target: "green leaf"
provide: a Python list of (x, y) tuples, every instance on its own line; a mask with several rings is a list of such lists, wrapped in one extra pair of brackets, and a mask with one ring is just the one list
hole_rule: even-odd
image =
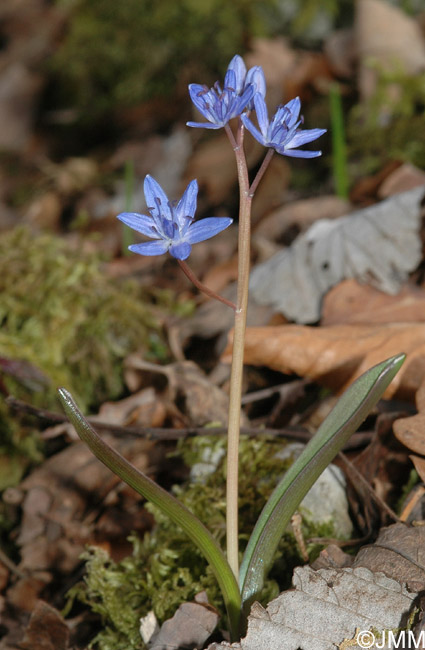
[(342, 448), (376, 404), (398, 371), (405, 359), (405, 354), (399, 354), (375, 366), (360, 377), (347, 389), (301, 454), (285, 474), (266, 504), (257, 522), (246, 549), (240, 571), (240, 581), (243, 605), (245, 609), (258, 595), (262, 588), (279, 542), (292, 515), (308, 491), (323, 471)]
[(89, 447), (96, 457), (125, 482), (145, 498), (157, 506), (175, 523), (181, 527), (200, 550), (210, 565), (220, 586), (227, 609), (232, 636), (236, 638), (238, 634), (241, 600), (237, 582), (229, 565), (218, 543), (200, 520), (173, 496), (142, 473), (103, 440), (90, 425), (79, 410), (69, 392), (61, 388), (59, 394), (65, 412), (81, 438)]

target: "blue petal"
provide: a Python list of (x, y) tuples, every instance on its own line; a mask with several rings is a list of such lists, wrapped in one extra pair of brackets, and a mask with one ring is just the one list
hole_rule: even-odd
[(173, 244), (169, 249), (170, 254), (177, 259), (184, 260), (190, 255), (191, 249), (191, 245), (186, 242), (178, 242), (180, 243)]
[(269, 125), (268, 113), (266, 105), (264, 98), (260, 93), (255, 93), (253, 100), (256, 113), (257, 119), (263, 138), (266, 138)]
[(235, 70), (228, 68), (228, 69), (225, 76), (223, 88), (225, 90), (229, 90), (235, 93), (237, 93), (237, 80)]
[(208, 122), (203, 123), (199, 122), (187, 122), (186, 125), (190, 127), (201, 128), (214, 129), (218, 129), (223, 128), (223, 125), (221, 124), (212, 123)]
[(205, 105), (205, 96), (207, 93), (207, 89), (205, 86), (198, 84), (189, 84), (189, 93), (192, 101), (195, 106), (201, 113), (205, 115), (206, 108)]
[(173, 221), (166, 219), (162, 219), (161, 222), (162, 229), (163, 235), (166, 239), (171, 240), (175, 238), (178, 227)]
[(236, 84), (235, 90), (239, 95), (243, 88), (245, 83), (246, 71), (246, 67), (244, 62), (241, 56), (235, 55), (230, 62), (227, 70), (233, 70), (235, 74)]
[(160, 255), (166, 253), (169, 248), (170, 242), (163, 240), (148, 242), (144, 243), (136, 244), (129, 246), (129, 250), (135, 253), (142, 255), (149, 256), (153, 256)]
[(255, 89), (253, 85), (249, 84), (244, 90), (241, 96), (237, 98), (237, 102), (235, 106), (235, 110), (233, 110), (231, 117), (235, 117), (241, 114), (244, 109), (245, 109), (252, 99), (255, 93)]
[(318, 157), (322, 155), (322, 151), (312, 151), (297, 149), (287, 149), (284, 147), (275, 147), (276, 151), (281, 154), (289, 157), (308, 158), (313, 158)]
[(286, 146), (286, 148), (295, 148), (301, 146), (314, 140), (326, 133), (326, 129), (311, 129), (309, 130), (297, 131)]
[(193, 179), (188, 185), (175, 210), (176, 219), (178, 223), (179, 228), (183, 227), (186, 223), (185, 217), (189, 217), (193, 218), (196, 210), (197, 204), (198, 185), (196, 179)]
[[(260, 94), (265, 98), (266, 90), (266, 83), (263, 70), (262, 70), (261, 66), (254, 66), (247, 72), (246, 78), (245, 85), (251, 84), (254, 88), (255, 92)], [(248, 107), (252, 110), (254, 109), (254, 104), (252, 99)]]
[(149, 237), (156, 239), (160, 237), (157, 232), (154, 228), (154, 223), (151, 216), (144, 215), (136, 213), (121, 213), (116, 217), (129, 227), (138, 232)]
[(211, 217), (209, 218), (205, 218), (192, 224), (185, 236), (185, 241), (191, 244), (194, 244), (208, 239), (214, 236), (229, 226), (234, 221), (230, 218), (221, 217)]
[(268, 146), (266, 139), (263, 136), (249, 119), (247, 115), (242, 113), (241, 118), (242, 122), (247, 130), (251, 133), (254, 138), (264, 146)]
[(298, 119), (301, 108), (300, 98), (296, 97), (287, 103), (284, 108), (288, 109), (289, 113), (287, 118), (285, 120), (289, 130), (293, 126)]
[[(144, 191), (146, 203), (150, 211), (158, 217), (161, 216), (171, 220), (172, 216), (168, 202), (168, 198), (162, 188), (152, 176), (146, 175), (144, 183)], [(158, 199), (159, 201), (159, 208), (158, 205)]]

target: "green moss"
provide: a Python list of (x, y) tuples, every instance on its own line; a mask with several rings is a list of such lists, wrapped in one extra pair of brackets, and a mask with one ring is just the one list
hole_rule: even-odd
[[(103, 550), (91, 548), (85, 555), (87, 572), (83, 583), (75, 587), (70, 593), (102, 616), (102, 630), (92, 643), (100, 650), (138, 650), (144, 647), (139, 635), (139, 619), (153, 609), (160, 622), (173, 615), (179, 604), (192, 599), (199, 591), (206, 590), (210, 602), (224, 615), (224, 605), (213, 574), (202, 556), (181, 530), (177, 528), (156, 508), (148, 504), (148, 509), (155, 515), (156, 527), (142, 539), (135, 536), (131, 539), (134, 546), (133, 555), (115, 564)], [(174, 488), (175, 495), (204, 522), (223, 546), (225, 535), (225, 467), (224, 458), (225, 440), (214, 437), (201, 436), (179, 444), (179, 452), (188, 465), (222, 457), (216, 470), (203, 478), (202, 482), (189, 482)], [(240, 543), (241, 555), (265, 501), (275, 486), (278, 477), (286, 467), (275, 455), (286, 443), (273, 439), (245, 439), (241, 441), (240, 458)], [(289, 587), (293, 567), (300, 563), (301, 559), (292, 535), (288, 532), (282, 539), (271, 575), (262, 594), (264, 604), (277, 596), (280, 590)], [(308, 523), (304, 530), (306, 536), (333, 536), (335, 530), (329, 525), (313, 528)]]
[(131, 351), (149, 347), (149, 332), (159, 330), (147, 307), (140, 299), (137, 286), (132, 283), (118, 284), (104, 274), (100, 257), (71, 249), (59, 238), (47, 234), (35, 235), (24, 229), (17, 229), (3, 235), (0, 241), (0, 292), (2, 296), (0, 307), (0, 356), (15, 360), (23, 360), (35, 365), (47, 378), (49, 386), (41, 392), (31, 392), (9, 377), (4, 378), (13, 394), (28, 397), (46, 407), (54, 403), (57, 386), (62, 385), (69, 389), (83, 408), (92, 407), (104, 400), (118, 397), (123, 392), (122, 360)]
[[(250, 36), (264, 33), (263, 5), (273, 8), (276, 0), (236, 0), (232, 3), (225, 0), (183, 0), (179, 3), (172, 0), (124, 0), (112, 3), (108, 0), (80, 0), (74, 5), (66, 36), (52, 61), (55, 82), (61, 89), (64, 101), (78, 107), (84, 120), (89, 121), (119, 107), (129, 107), (156, 97), (169, 97), (176, 91), (176, 85), (202, 80), (212, 74), (212, 81), (222, 76), (229, 61), (236, 52), (243, 54)], [(60, 0), (57, 4), (67, 4)]]
[(392, 159), (407, 161), (421, 168), (425, 167), (425, 121), (423, 117), (425, 106), (425, 73), (409, 76), (400, 70), (388, 72), (377, 69), (378, 79), (375, 93), (366, 104), (354, 107), (349, 116), (347, 133), (349, 156), (357, 168), (359, 174), (372, 173), (379, 169), (385, 162)]

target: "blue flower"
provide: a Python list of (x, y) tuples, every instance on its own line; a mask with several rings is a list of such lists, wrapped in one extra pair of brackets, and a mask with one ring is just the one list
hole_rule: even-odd
[(129, 212), (125, 212), (118, 215), (118, 219), (134, 230), (154, 240), (152, 241), (129, 246), (129, 250), (136, 253), (149, 256), (160, 255), (168, 251), (174, 257), (180, 260), (185, 260), (189, 255), (193, 244), (209, 239), (229, 226), (232, 222), (232, 218), (218, 217), (205, 218), (195, 222), (194, 218), (197, 202), (198, 187), (196, 179), (190, 182), (178, 204), (170, 202), (162, 188), (151, 176), (147, 175), (144, 182), (144, 194), (150, 215)]
[(321, 155), (321, 151), (298, 150), (297, 148), (316, 139), (325, 133), (327, 129), (316, 129), (304, 130), (298, 129), (303, 120), (299, 116), (301, 105), (299, 97), (292, 100), (285, 105), (278, 108), (272, 120), (270, 122), (265, 101), (262, 93), (256, 93), (253, 99), (254, 106), (256, 113), (259, 129), (254, 125), (245, 113), (241, 117), (243, 124), (250, 132), (263, 146), (273, 148), (280, 154), (293, 157), (308, 158), (313, 158)]
[(263, 72), (260, 66), (252, 67), (247, 74), (245, 63), (239, 55), (235, 55), (229, 65), (225, 76), (223, 90), (217, 81), (213, 88), (198, 84), (189, 84), (189, 93), (193, 103), (208, 122), (188, 122), (187, 126), (214, 129), (223, 128), (232, 118), (239, 116), (246, 108), (252, 109), (252, 98), (256, 92), (265, 94), (266, 86)]

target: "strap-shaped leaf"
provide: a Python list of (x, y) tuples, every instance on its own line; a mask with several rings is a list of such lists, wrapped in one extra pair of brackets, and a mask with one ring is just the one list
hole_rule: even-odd
[(89, 447), (95, 456), (125, 482), (145, 498), (160, 508), (173, 522), (181, 527), (201, 551), (213, 570), (223, 595), (228, 614), (232, 636), (237, 639), (240, 614), (241, 599), (237, 582), (231, 569), (218, 543), (199, 519), (173, 496), (142, 473), (103, 440), (90, 425), (79, 410), (69, 392), (61, 388), (59, 394), (65, 412), (81, 438)]
[(257, 522), (246, 549), (240, 571), (240, 581), (244, 609), (260, 592), (280, 540), (292, 515), (308, 491), (323, 471), (343, 447), (350, 436), (359, 426), (378, 401), (404, 361), (405, 355), (399, 354), (375, 366), (360, 377), (347, 389), (301, 454), (287, 471), (267, 502)]

